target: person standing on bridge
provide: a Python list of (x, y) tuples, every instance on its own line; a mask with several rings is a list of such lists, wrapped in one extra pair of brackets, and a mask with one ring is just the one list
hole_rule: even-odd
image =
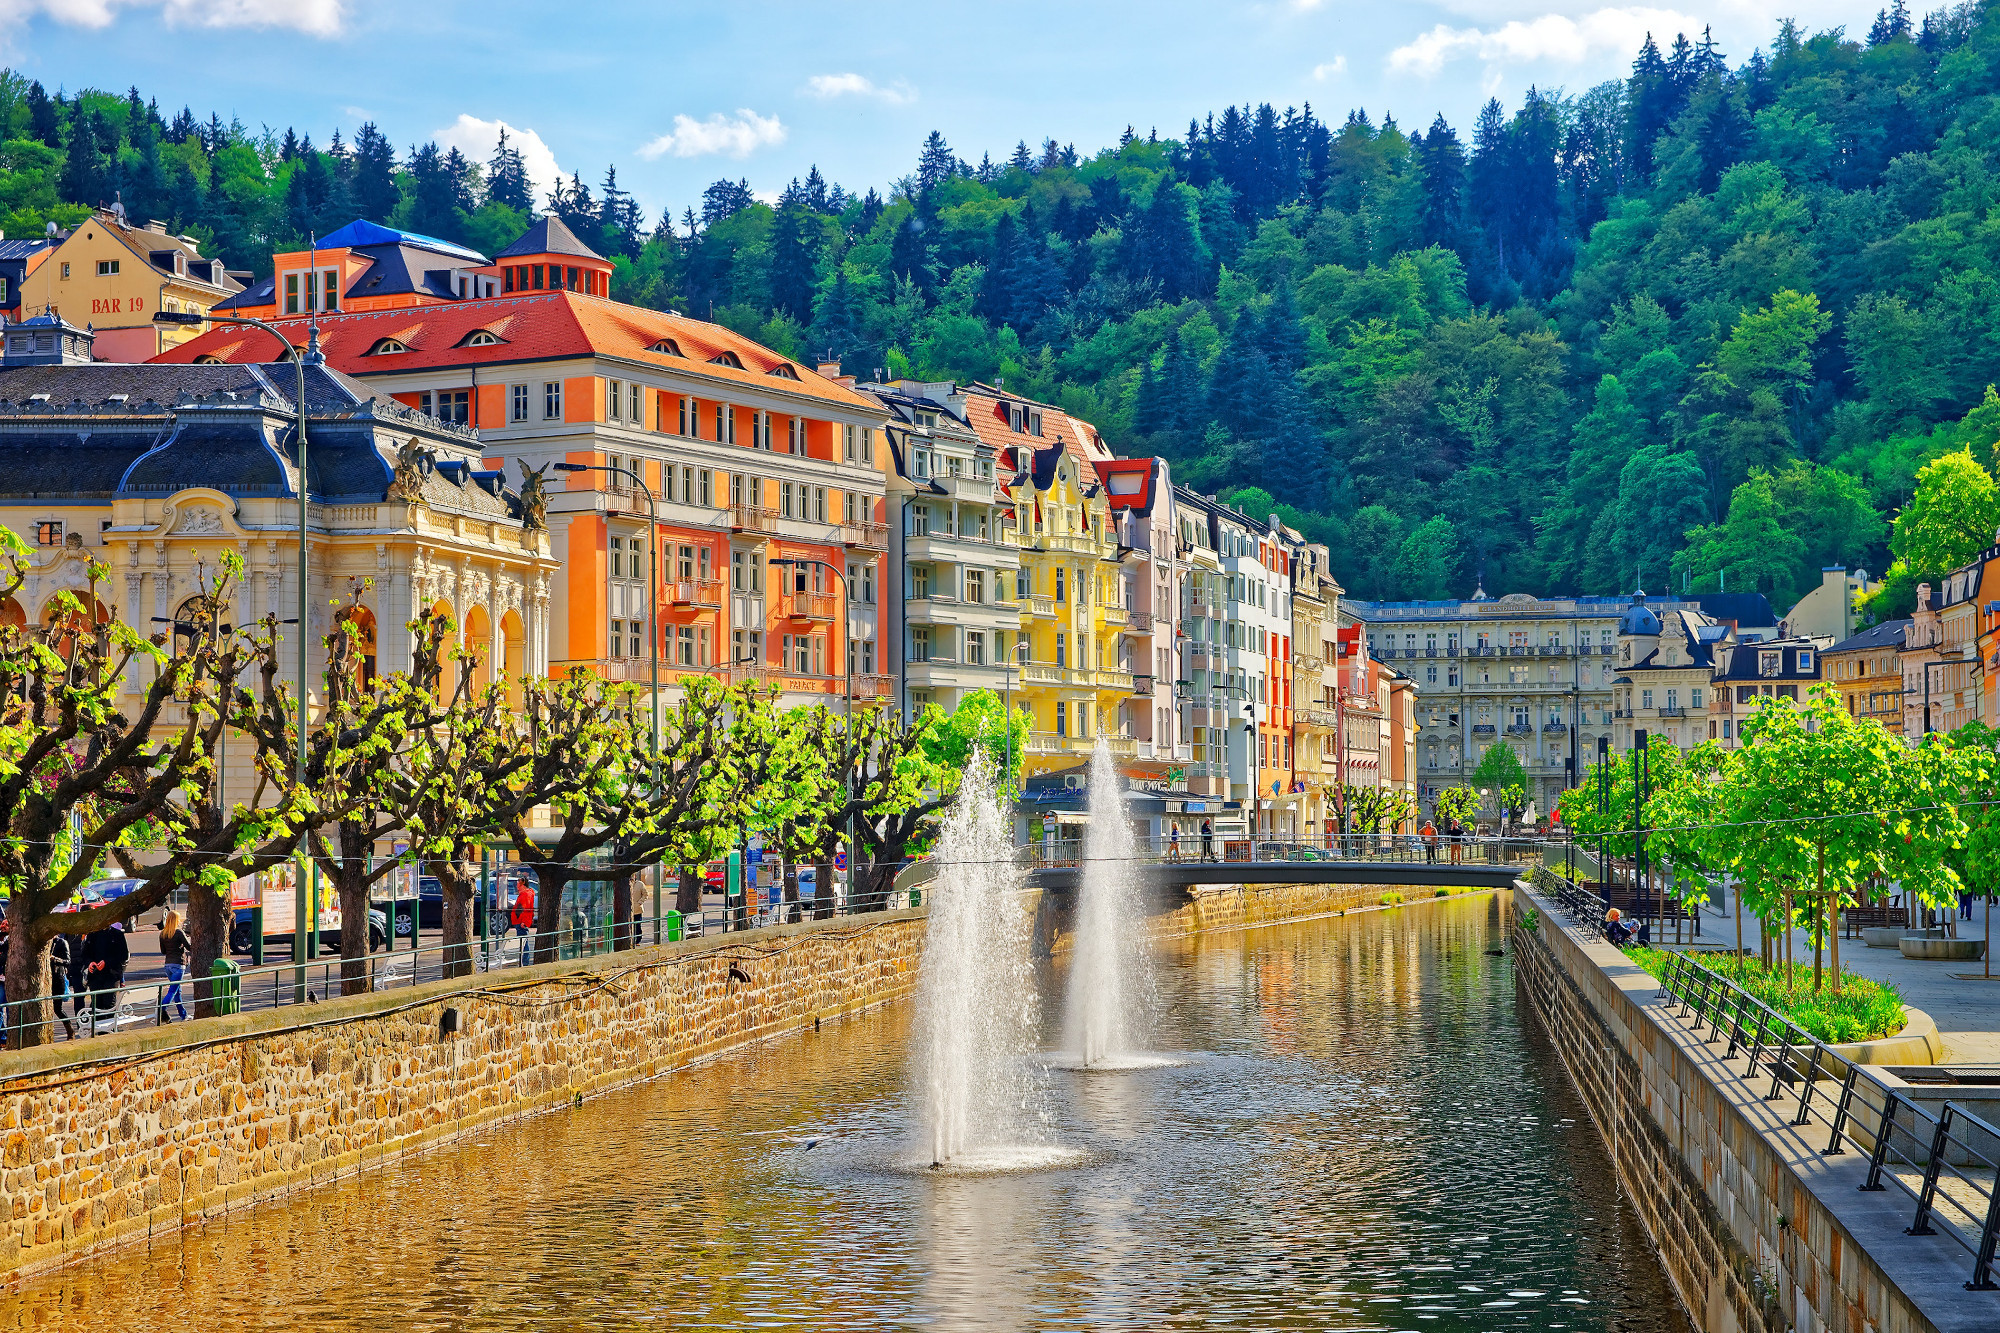
[(1169, 844), (1170, 860), (1175, 863), (1179, 863), (1180, 851), (1180, 833), (1177, 823), (1170, 828)]
[(1420, 831), (1420, 836), (1425, 852), (1426, 864), (1435, 863), (1438, 832), (1432, 821), (1426, 819)]
[(1212, 826), (1209, 820), (1205, 818), (1201, 825), (1202, 858), (1204, 862), (1213, 862), (1215, 858), (1213, 852), (1213, 833)]

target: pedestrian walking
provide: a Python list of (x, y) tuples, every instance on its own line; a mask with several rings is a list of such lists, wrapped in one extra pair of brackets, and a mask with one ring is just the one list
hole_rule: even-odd
[(510, 909), (509, 918), (510, 931), (522, 937), (523, 948), (527, 948), (527, 938), (534, 924), (535, 911), (534, 894), (526, 880), (522, 879), (518, 883), (517, 892)]
[(1213, 833), (1212, 826), (1209, 820), (1205, 818), (1201, 824), (1200, 831), (1203, 862), (1211, 862), (1215, 860), (1213, 846)]
[(68, 1038), (74, 1039), (76, 1031), (74, 1019), (64, 1012), (64, 1002), (66, 998), (72, 999), (70, 979), (74, 956), (80, 949), (80, 942), (70, 935), (59, 934), (51, 941), (50, 970), (50, 994), (54, 1016), (62, 1021)]
[(1973, 911), (1974, 893), (1968, 890), (1959, 892), (1959, 920), (1973, 920)]
[(93, 1034), (99, 1021), (107, 1019), (115, 1012), (129, 959), (129, 946), (120, 923), (111, 923), (88, 935), (84, 940), (85, 976), (90, 996), (90, 1021)]
[(161, 991), (156, 1022), (163, 1025), (169, 1022), (168, 1005), (172, 1004), (182, 1022), (189, 1018), (182, 997), (182, 983), (185, 977), (190, 947), (189, 939), (182, 928), (182, 919), (178, 911), (168, 910), (163, 918), (159, 935), (159, 943), (168, 985)]

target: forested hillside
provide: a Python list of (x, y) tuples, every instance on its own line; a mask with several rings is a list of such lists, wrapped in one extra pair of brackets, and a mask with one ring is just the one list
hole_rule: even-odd
[[(1896, 568), (1880, 610), (1901, 606), (1916, 578), (1992, 539), (2000, 369), (2000, 12), (1972, 3), (1914, 20), (1899, 4), (1862, 39), (1783, 26), (1767, 47), (1735, 57), (1688, 35), (1645, 44), (1626, 79), (1576, 93), (1532, 91), (1512, 112), (1492, 101), (1469, 128), (1261, 106), (1228, 109), (1087, 154), (1050, 140), (972, 162), (933, 134), (907, 177), (853, 194), (813, 173), (766, 205), (742, 182), (719, 181), (678, 217), (645, 218), (609, 168), (595, 189), (576, 178), (539, 200), (511, 147), (482, 164), (427, 144), (400, 151), (372, 124), (326, 140), (162, 113), (139, 92), (62, 94), (0, 74), (0, 227), (19, 237), (120, 194), (131, 212), (197, 235), (240, 268), (267, 269), (269, 253), (360, 215), (496, 250), (538, 210), (554, 211), (617, 263), (616, 297), (719, 319), (804, 359), (829, 354), (864, 372), (995, 380), (1093, 419), (1122, 451), (1165, 454), (1181, 479), (1256, 509), (1280, 500), (1293, 521), (1333, 545), (1336, 570), (1354, 595), (1431, 597), (1472, 591), (1623, 591), (1636, 585), (1767, 590), (1782, 608), (1830, 562)], [(1925, 523), (1889, 527), (1932, 459), (1970, 448), (1926, 472)]]

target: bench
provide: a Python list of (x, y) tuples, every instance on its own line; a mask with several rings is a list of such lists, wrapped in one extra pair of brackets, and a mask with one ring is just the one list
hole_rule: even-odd
[(1909, 912), (1906, 907), (1872, 904), (1863, 906), (1848, 907), (1843, 909), (1844, 932), (1847, 938), (1858, 938), (1860, 930), (1867, 928), (1909, 928)]

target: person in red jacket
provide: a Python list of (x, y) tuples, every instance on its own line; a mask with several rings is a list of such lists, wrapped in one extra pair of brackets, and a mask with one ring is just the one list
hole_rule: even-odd
[(517, 892), (510, 911), (510, 926), (513, 932), (521, 936), (524, 955), (529, 947), (529, 937), (534, 930), (535, 918), (534, 892), (525, 878), (518, 882)]

